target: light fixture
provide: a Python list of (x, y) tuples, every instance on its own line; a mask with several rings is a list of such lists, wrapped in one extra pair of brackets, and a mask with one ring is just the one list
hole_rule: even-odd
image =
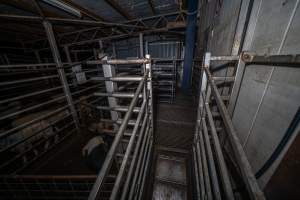
[(41, 0), (44, 2), (52, 6), (65, 11), (76, 16), (81, 17), (81, 12), (78, 10), (69, 5), (64, 3), (59, 0)]

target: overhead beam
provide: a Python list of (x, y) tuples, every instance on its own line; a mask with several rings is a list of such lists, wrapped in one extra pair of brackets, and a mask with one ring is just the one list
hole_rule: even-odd
[[(44, 18), (37, 16), (26, 16), (10, 15), (0, 14), (0, 18), (7, 20), (18, 21), (32, 21), (38, 23), (43, 21), (43, 19), (62, 24), (67, 23), (74, 24), (78, 23), (84, 25), (94, 25), (94, 27), (87, 28), (76, 31), (64, 33), (57, 34), (59, 43), (62, 46), (79, 45), (97, 42), (100, 40), (104, 40), (119, 39), (137, 35), (140, 33), (146, 34), (164, 32), (168, 31), (169, 33), (176, 34), (182, 34), (182, 32), (174, 31), (168, 25), (169, 23), (174, 22), (185, 22), (186, 18), (186, 14), (185, 10), (180, 12), (175, 12), (147, 17), (134, 20), (127, 21), (122, 23), (114, 23), (97, 21), (73, 19), (53, 18), (48, 17)], [(39, 44), (39, 50), (44, 50), (48, 49), (48, 45), (45, 41), (45, 38), (41, 39), (36, 39), (24, 42), (26, 47), (35, 49), (35, 44)], [(110, 30), (112, 27), (117, 27), (121, 28), (125, 30), (124, 32)], [(92, 35), (89, 39), (81, 37), (81, 35), (85, 35), (87, 33)], [(155, 23), (161, 20), (161, 17), (165, 19), (165, 24)], [(103, 33), (103, 30), (109, 30), (107, 33), (98, 35), (98, 33)], [(180, 28), (185, 28), (184, 26)]]
[(8, 20), (24, 21), (41, 22), (44, 20), (47, 20), (53, 23), (75, 24), (80, 25), (86, 25), (97, 26), (101, 25), (106, 26), (119, 26), (135, 28), (140, 28), (145, 29), (145, 27), (144, 26), (130, 25), (131, 24), (117, 23), (107, 22), (97, 21), (78, 19), (60, 18), (52, 17), (45, 17), (45, 18), (38, 16), (28, 16), (16, 15), (4, 14), (0, 14), (0, 18)]
[(128, 20), (131, 20), (135, 18), (132, 16), (126, 11), (114, 0), (106, 0), (104, 1), (108, 4), (115, 10), (125, 18)]
[[(79, 45), (97, 42), (100, 40), (104, 40), (119, 39), (137, 35), (141, 33), (145, 34), (162, 32), (166, 32), (180, 34), (179, 32), (171, 31), (166, 24), (162, 26), (157, 23), (152, 22), (157, 21), (161, 19), (161, 18), (165, 18), (166, 20), (170, 20), (169, 22), (180, 20), (185, 22), (186, 16), (185, 12), (174, 12), (170, 13), (143, 18), (136, 20), (131, 20), (123, 23), (126, 24), (135, 24), (139, 21), (141, 25), (145, 25), (143, 29), (137, 29), (133, 30), (127, 29), (125, 33), (120, 33), (101, 35), (96, 37), (97, 30), (98, 31), (102, 32), (103, 28), (99, 27), (84, 29), (67, 33), (59, 34), (57, 35), (62, 46)], [(71, 42), (69, 38), (79, 38), (78, 34), (85, 34), (86, 30), (87, 32), (94, 31), (94, 36), (89, 39), (79, 40), (76, 39)], [(29, 45), (43, 40), (32, 40), (32, 41), (24, 42)], [(41, 50), (46, 48), (41, 47)], [(73, 35), (77, 35), (76, 37)]]
[[(41, 14), (40, 11), (37, 12), (36, 4), (32, 1), (28, 1), (10, 0), (1, 0), (1, 3), (3, 3), (7, 5), (18, 9), (23, 11), (31, 13), (37, 15)], [(51, 11), (43, 10), (43, 14), (48, 17), (54, 17), (52, 16), (59, 17), (63, 17), (59, 14), (61, 13), (55, 13)]]

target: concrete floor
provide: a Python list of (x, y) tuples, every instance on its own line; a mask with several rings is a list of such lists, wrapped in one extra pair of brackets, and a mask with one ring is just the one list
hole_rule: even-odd
[(81, 152), (83, 147), (86, 143), (93, 135), (86, 134), (78, 135), (74, 134), (67, 138), (61, 143), (47, 153), (25, 170), (24, 170), (22, 174), (37, 175), (92, 175), (97, 173), (90, 170), (87, 166)]
[(192, 96), (182, 94), (179, 91), (173, 104), (158, 104), (156, 111), (157, 115), (156, 120), (156, 127), (155, 132), (156, 140), (156, 144), (161, 146), (173, 148), (190, 149), (192, 143), (194, 132), (196, 116), (197, 109), (195, 101)]
[(179, 92), (176, 96), (176, 98), (173, 104), (158, 104), (156, 108), (155, 137), (156, 141), (155, 158), (152, 173), (153, 180), (152, 181), (153, 186), (148, 190), (152, 190), (151, 197), (152, 195), (152, 200), (183, 200), (190, 199), (191, 193), (189, 186), (190, 179), (189, 174), (188, 154), (192, 144), (197, 110), (195, 101), (192, 96), (186, 95)]

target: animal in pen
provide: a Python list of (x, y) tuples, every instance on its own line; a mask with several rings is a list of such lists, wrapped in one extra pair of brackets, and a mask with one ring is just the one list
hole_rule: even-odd
[[(5, 149), (10, 148), (11, 152), (18, 155), (28, 150), (32, 149), (36, 157), (39, 153), (35, 147), (35, 143), (36, 144), (40, 142), (43, 143), (42, 147), (43, 151), (47, 150), (51, 144), (57, 143), (59, 139), (59, 135), (55, 133), (59, 130), (58, 122), (64, 119), (68, 114), (69, 116), (69, 111), (64, 111), (57, 114), (41, 120), (26, 127), (0, 140), (0, 149), (4, 150)], [(37, 112), (18, 118), (14, 119), (11, 123), (11, 127), (17, 127), (29, 122), (54, 110), (47, 110), (45, 111)], [(23, 162), (26, 163), (28, 160), (25, 153), (22, 157)]]

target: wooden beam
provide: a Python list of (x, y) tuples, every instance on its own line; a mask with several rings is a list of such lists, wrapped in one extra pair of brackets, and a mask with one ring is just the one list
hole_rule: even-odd
[(125, 18), (128, 20), (131, 20), (135, 18), (132, 16), (126, 11), (114, 0), (105, 0), (106, 4), (107, 3), (115, 10)]

